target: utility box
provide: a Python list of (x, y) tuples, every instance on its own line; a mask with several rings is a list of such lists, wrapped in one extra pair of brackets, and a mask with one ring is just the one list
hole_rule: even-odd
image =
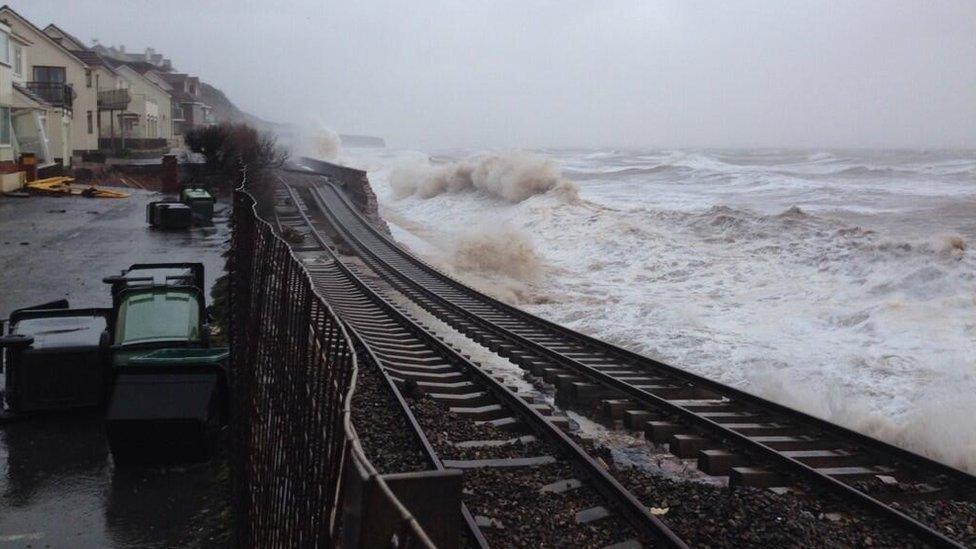
[(32, 413), (100, 406), (104, 404), (110, 377), (108, 362), (110, 342), (108, 328), (110, 311), (105, 309), (63, 309), (18, 310), (10, 315), (8, 334), (0, 339), (0, 346), (4, 347), (6, 398), (9, 408), (18, 413)]
[(162, 229), (173, 230), (186, 229), (191, 227), (193, 220), (193, 213), (190, 206), (181, 202), (175, 201), (155, 201), (147, 204), (146, 214), (147, 222), (150, 226)]

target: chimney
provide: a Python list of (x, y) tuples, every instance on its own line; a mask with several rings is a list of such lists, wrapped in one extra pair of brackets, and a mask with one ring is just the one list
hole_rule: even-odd
[(125, 54), (125, 47), (124, 45), (120, 45), (118, 49), (119, 53)]

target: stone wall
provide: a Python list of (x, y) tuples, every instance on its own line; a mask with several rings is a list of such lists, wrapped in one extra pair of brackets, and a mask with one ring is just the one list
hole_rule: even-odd
[(365, 171), (346, 167), (319, 160), (303, 157), (299, 160), (317, 173), (328, 176), (341, 185), (352, 202), (367, 219), (376, 227), (390, 236), (390, 230), (387, 224), (380, 215), (378, 202)]

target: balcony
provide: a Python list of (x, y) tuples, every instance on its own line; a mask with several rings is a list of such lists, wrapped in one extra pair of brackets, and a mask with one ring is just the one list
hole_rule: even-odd
[(26, 83), (29, 90), (49, 104), (55, 107), (71, 110), (75, 96), (76, 95), (71, 85), (60, 82), (30, 81)]
[(128, 106), (131, 100), (130, 94), (128, 89), (114, 89), (110, 90), (98, 91), (97, 106), (100, 111), (113, 110), (125, 110)]

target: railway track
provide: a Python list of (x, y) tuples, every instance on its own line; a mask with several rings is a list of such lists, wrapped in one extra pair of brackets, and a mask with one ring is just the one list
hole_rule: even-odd
[(556, 387), (558, 403), (634, 431), (643, 432), (648, 441), (665, 445), (678, 458), (697, 459), (698, 469), (711, 476), (728, 476), (730, 487), (749, 486), (782, 490), (822, 490), (869, 511), (934, 546), (962, 546), (959, 534), (916, 518), (915, 504), (935, 500), (972, 502), (976, 496), (976, 477), (897, 447), (570, 330), (493, 299), (441, 273), (404, 250), (365, 220), (334, 183), (324, 183), (311, 191), (312, 198), (338, 234), (372, 271), (413, 301), (460, 332)]
[(330, 249), (322, 229), (308, 213), (299, 191), (288, 186), (281, 190), (296, 209), (276, 212), (280, 229), (303, 237), (293, 243), (296, 250), (317, 252), (324, 260), (305, 264), (313, 282), (365, 348), (367, 357), (384, 375), (434, 469), (461, 469), (465, 475), (462, 513), (469, 532), (468, 541), (470, 545), (573, 545), (630, 547), (685, 547), (681, 541), (561, 429), (567, 423), (547, 405), (530, 402), (452, 349), (390, 304), (378, 287), (341, 262)]

